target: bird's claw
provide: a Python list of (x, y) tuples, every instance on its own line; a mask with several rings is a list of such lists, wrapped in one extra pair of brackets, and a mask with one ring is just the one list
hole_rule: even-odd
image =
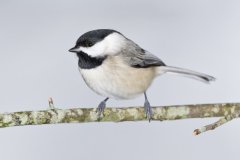
[(106, 106), (106, 103), (107, 102), (103, 101), (98, 105), (96, 113), (97, 112), (98, 113), (98, 117), (102, 116), (101, 115), (101, 113), (102, 115)]
[(147, 101), (145, 101), (144, 106), (144, 108), (146, 116), (149, 121), (149, 123), (152, 119), (153, 113), (152, 114), (152, 109), (150, 103)]

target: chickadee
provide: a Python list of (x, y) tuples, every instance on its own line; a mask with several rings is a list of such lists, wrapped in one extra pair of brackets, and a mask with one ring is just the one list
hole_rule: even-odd
[(203, 82), (209, 82), (215, 80), (215, 78), (211, 76), (193, 71), (176, 67), (168, 66), (159, 58), (142, 48), (119, 32), (111, 29), (100, 29), (87, 32), (78, 39), (75, 46), (68, 51), (73, 53), (74, 51), (79, 59), (78, 64), (80, 72), (84, 80), (89, 87), (98, 94), (106, 97), (98, 106), (97, 110), (100, 115), (104, 110), (106, 103), (109, 98), (122, 99), (130, 99), (144, 93), (145, 99), (144, 107), (147, 118), (150, 120), (153, 115), (151, 107), (147, 97), (146, 91), (151, 84), (154, 78), (165, 73), (174, 73), (199, 80)]

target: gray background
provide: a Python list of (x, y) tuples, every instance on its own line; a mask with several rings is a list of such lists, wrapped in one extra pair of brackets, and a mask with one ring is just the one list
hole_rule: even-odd
[[(157, 55), (167, 64), (191, 69), (214, 75), (218, 80), (210, 85), (193, 80), (171, 75), (165, 75), (155, 80), (148, 92), (151, 105), (163, 105), (222, 102), (236, 102), (240, 100), (239, 87), (240, 76), (239, 72), (240, 32), (240, 2), (232, 0), (150, 0), (146, 1), (134, 0), (123, 0), (119, 1), (107, 0), (98, 1), (54, 0), (50, 1), (46, 0), (37, 1), (27, 0), (16, 1), (10, 0), (1, 0), (0, 5), (0, 79), (0, 112), (47, 109), (47, 100), (49, 96), (53, 97), (56, 106), (60, 108), (81, 107), (95, 107), (103, 99), (87, 88), (78, 72), (76, 56), (66, 51), (73, 46), (77, 38), (86, 31), (99, 28), (112, 28), (118, 30), (144, 48)], [(204, 159), (238, 159), (239, 155), (240, 132), (239, 121), (235, 120), (215, 130), (197, 137), (192, 135), (192, 131), (196, 128), (212, 122), (217, 119), (192, 119), (178, 121), (152, 122), (94, 123), (84, 124), (29, 126), (0, 129), (0, 159), (8, 160), (23, 159), (27, 160), (54, 159), (62, 160), (67, 159), (82, 159), (86, 160), (95, 159), (114, 160), (133, 159), (193, 159), (197, 160)], [(108, 106), (125, 106), (142, 105), (144, 100), (142, 96), (133, 100), (122, 101), (110, 100)]]

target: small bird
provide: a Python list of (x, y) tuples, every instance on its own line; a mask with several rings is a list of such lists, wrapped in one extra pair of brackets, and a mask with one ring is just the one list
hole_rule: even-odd
[(111, 29), (98, 29), (83, 33), (77, 41), (75, 46), (68, 50), (77, 54), (79, 70), (86, 84), (94, 91), (98, 94), (106, 97), (98, 106), (97, 111), (100, 117), (106, 107), (106, 103), (109, 98), (120, 99), (131, 99), (143, 93), (145, 98), (144, 108), (147, 119), (151, 120), (153, 114), (150, 103), (149, 103), (146, 92), (152, 82), (156, 77), (165, 73), (174, 73), (188, 77), (208, 83), (209, 82), (215, 80), (215, 78), (206, 74), (201, 73), (181, 68), (166, 65), (161, 59), (142, 48), (119, 32)]

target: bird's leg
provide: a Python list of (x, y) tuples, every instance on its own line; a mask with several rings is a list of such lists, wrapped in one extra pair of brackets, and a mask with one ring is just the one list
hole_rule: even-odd
[(144, 108), (146, 115), (146, 116), (149, 121), (150, 122), (152, 118), (153, 115), (151, 106), (149, 102), (145, 91), (144, 93), (145, 99)]
[(100, 103), (98, 106), (97, 110), (98, 116), (101, 116), (102, 112), (103, 113), (106, 106), (106, 103), (109, 98), (108, 97), (106, 98), (101, 102)]

